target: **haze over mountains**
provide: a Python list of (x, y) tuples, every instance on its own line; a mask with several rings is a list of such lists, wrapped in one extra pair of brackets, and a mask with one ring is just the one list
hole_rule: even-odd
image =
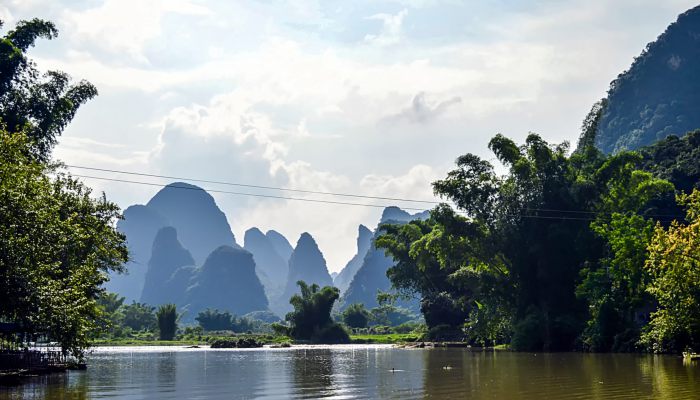
[[(386, 274), (387, 270), (393, 265), (393, 260), (385, 255), (383, 250), (376, 249), (372, 243), (381, 232), (379, 226), (386, 223), (397, 224), (404, 224), (417, 219), (428, 219), (429, 211), (414, 214), (410, 214), (397, 207), (388, 207), (384, 211), (378, 225), (370, 239), (370, 245), (368, 246), (360, 266), (354, 275), (347, 289), (342, 296), (341, 301), (343, 307), (355, 303), (362, 303), (369, 309), (377, 306), (376, 298), (378, 291), (388, 292), (392, 286)], [(402, 304), (416, 310), (417, 306), (416, 301)]]
[(334, 285), (340, 289), (341, 294), (345, 292), (349, 286), (353, 278), (362, 265), (364, 259), (370, 247), (373, 234), (368, 228), (363, 225), (358, 226), (357, 248), (357, 252), (341, 271), (333, 278)]
[[(126, 235), (131, 257), (128, 275), (114, 275), (106, 288), (126, 297), (128, 301), (138, 301), (152, 305), (175, 303), (182, 313), (184, 321), (192, 321), (197, 313), (208, 308), (217, 308), (239, 315), (270, 310), (282, 318), (291, 308), (289, 298), (299, 291), (296, 282), (300, 280), (321, 286), (334, 285), (324, 257), (315, 240), (309, 233), (303, 233), (293, 247), (284, 236), (272, 229), (265, 233), (254, 227), (245, 232), (243, 248), (237, 244), (226, 217), (209, 194), (197, 186), (177, 182), (164, 187), (145, 205), (135, 205), (126, 209), (124, 218), (118, 225), (120, 231)], [(375, 304), (376, 291), (389, 289), (386, 271), (392, 262), (381, 253), (371, 249), (374, 233), (361, 224), (358, 229), (357, 253), (336, 278), (336, 284), (344, 290), (351, 288), (358, 301), (368, 301), (368, 306)], [(403, 222), (415, 217), (395, 207), (386, 208), (380, 222)], [(360, 271), (359, 278), (354, 284), (354, 279)]]

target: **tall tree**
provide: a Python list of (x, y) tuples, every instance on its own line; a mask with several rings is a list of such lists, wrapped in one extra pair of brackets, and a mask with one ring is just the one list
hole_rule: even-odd
[(156, 312), (160, 340), (173, 340), (177, 331), (177, 320), (178, 318), (176, 304), (166, 304), (160, 306)]
[(30, 140), (21, 132), (11, 134), (2, 129), (0, 133), (0, 228), (0, 319), (18, 322), (26, 332), (46, 334), (52, 340), (59, 343), (64, 351), (80, 355), (99, 326), (103, 313), (97, 302), (109, 272), (120, 270), (128, 255), (124, 237), (114, 229), (115, 220), (120, 216), (118, 207), (103, 197), (93, 198), (91, 190), (79, 182), (50, 165), (39, 162), (27, 152)]
[(687, 207), (686, 225), (675, 220), (667, 229), (657, 223), (649, 248), (649, 256), (645, 266), (652, 278), (647, 291), (657, 299), (659, 306), (658, 310), (652, 313), (648, 329), (643, 338), (645, 343), (654, 351), (679, 351), (688, 349), (700, 352), (700, 191), (694, 190), (690, 195), (683, 194), (679, 196), (679, 203)]
[(289, 334), (296, 339), (307, 340), (317, 343), (349, 343), (349, 336), (340, 325), (331, 320), (331, 311), (335, 302), (340, 297), (339, 288), (328, 286), (321, 288), (317, 284), (307, 285), (303, 280), (296, 283), (300, 289), (300, 293), (292, 296), (290, 303), (295, 309), (286, 315), (286, 320), (290, 323)]
[(30, 139), (30, 150), (33, 155), (44, 161), (49, 159), (53, 147), (64, 129), (73, 118), (79, 107), (97, 94), (96, 88), (87, 81), (81, 81), (73, 85), (69, 76), (61, 71), (52, 71), (42, 74), (36, 69), (35, 63), (27, 57), (27, 53), (38, 38), (53, 39), (59, 34), (53, 23), (38, 19), (27, 21), (20, 21), (15, 28), (0, 38), (0, 118), (8, 131), (13, 133), (23, 131)]

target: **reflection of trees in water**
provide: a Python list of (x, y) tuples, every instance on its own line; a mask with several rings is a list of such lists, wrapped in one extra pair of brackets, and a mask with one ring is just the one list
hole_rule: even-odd
[(427, 397), (443, 397), (453, 393), (460, 393), (469, 394), (470, 398), (510, 398), (522, 392), (523, 388), (530, 378), (525, 371), (521, 371), (518, 361), (512, 357), (503, 357), (496, 352), (491, 351), (485, 352), (460, 349), (432, 349), (424, 351), (425, 364), (424, 377), (424, 389)]
[(650, 397), (661, 399), (670, 399), (697, 398), (697, 395), (700, 391), (700, 365), (696, 362), (689, 363), (683, 362), (677, 357), (661, 356), (660, 355), (640, 357), (638, 364), (640, 371), (645, 380), (651, 381), (652, 389)]
[(159, 354), (156, 366), (156, 374), (158, 383), (160, 387), (167, 386), (175, 386), (177, 375), (177, 364), (176, 353), (172, 352), (168, 352)]
[(686, 399), (695, 398), (700, 390), (700, 366), (684, 366), (677, 357), (621, 354), (539, 353), (481, 352), (453, 349), (425, 350), (424, 388), (426, 396), (443, 397), (457, 393), (475, 399), (498, 398), (516, 398), (529, 399), (575, 397), (599, 399), (612, 398), (621, 394), (630, 398)]
[(88, 399), (87, 388), (87, 373), (82, 371), (73, 371), (66, 373), (57, 373), (29, 378), (17, 386), (4, 386), (0, 385), (0, 399), (20, 399), (31, 398), (53, 400), (73, 399), (78, 400)]
[(324, 349), (305, 349), (301, 350), (293, 357), (291, 363), (293, 382), (293, 391), (295, 395), (304, 398), (312, 398), (325, 397), (333, 395), (334, 391), (332, 375), (333, 375), (333, 355), (331, 349), (326, 348)]

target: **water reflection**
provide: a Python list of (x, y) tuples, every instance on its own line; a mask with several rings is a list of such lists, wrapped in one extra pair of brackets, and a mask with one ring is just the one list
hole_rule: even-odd
[(700, 368), (697, 364), (684, 365), (680, 358), (664, 356), (557, 353), (553, 354), (537, 354), (498, 352), (480, 352), (460, 349), (409, 350), (378, 346), (342, 346), (279, 349), (223, 350), (162, 348), (100, 349), (91, 356), (88, 371), (40, 377), (16, 388), (0, 388), (0, 399), (89, 399), (109, 397), (123, 399), (165, 399), (188, 398), (216, 399), (259, 398), (458, 398), (477, 399), (510, 398), (533, 399), (547, 398), (568, 399), (692, 399), (700, 392)]
[(445, 398), (457, 393), (469, 399), (503, 398), (539, 399), (544, 398), (571, 399), (686, 399), (696, 398), (700, 385), (700, 374), (697, 366), (684, 366), (679, 358), (666, 356), (611, 354), (552, 353), (546, 354), (456, 351), (449, 349), (436, 349), (422, 353), (426, 364), (424, 383), (426, 397)]

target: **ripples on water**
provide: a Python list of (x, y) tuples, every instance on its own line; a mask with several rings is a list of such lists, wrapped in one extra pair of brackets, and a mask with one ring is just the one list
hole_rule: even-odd
[(88, 370), (35, 378), (16, 388), (0, 388), (0, 398), (75, 399), (109, 398), (122, 399), (168, 399), (337, 398), (387, 398), (548, 399), (695, 399), (700, 397), (700, 365), (684, 365), (680, 358), (666, 356), (562, 353), (546, 354), (471, 351), (467, 349), (408, 350), (381, 346), (297, 347), (289, 349), (258, 349), (236, 350), (187, 349), (167, 347), (99, 348), (90, 356)]

